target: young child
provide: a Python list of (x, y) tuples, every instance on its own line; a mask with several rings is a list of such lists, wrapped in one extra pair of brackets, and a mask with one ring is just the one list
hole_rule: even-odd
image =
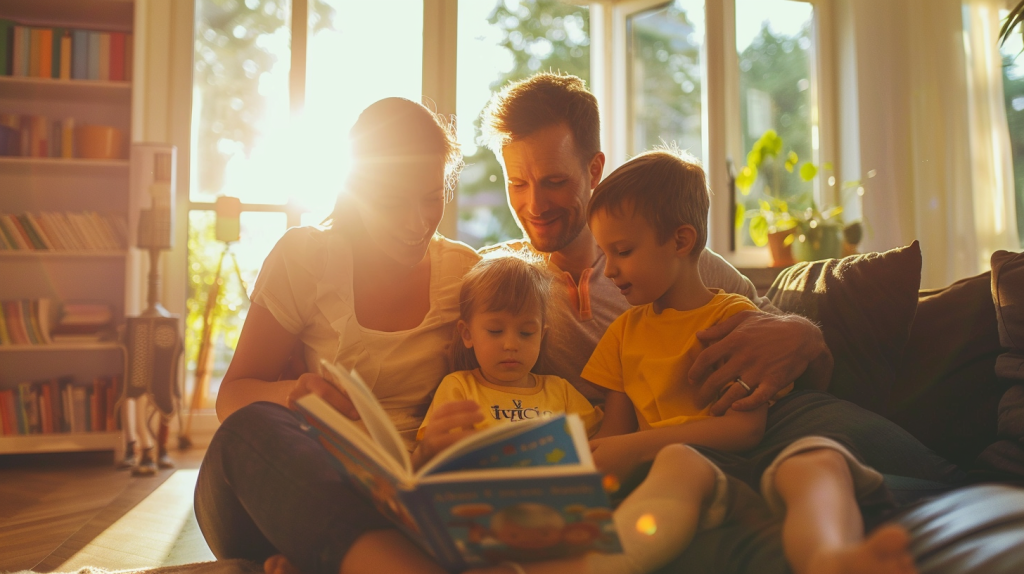
[[(418, 441), (424, 439), (433, 415), (440, 405), (457, 401), (473, 401), (483, 411), (483, 420), (472, 426), (477, 429), (498, 424), (527, 420), (564, 412), (579, 414), (591, 437), (598, 427), (603, 415), (566, 380), (553, 375), (538, 375), (531, 372), (540, 355), (550, 291), (550, 276), (532, 260), (532, 255), (506, 250), (484, 258), (465, 275), (460, 294), (460, 316), (450, 351), (452, 372), (440, 383), (417, 436)], [(421, 444), (413, 457), (420, 464), (437, 452)]]
[[(634, 307), (611, 324), (585, 368), (582, 377), (607, 389), (603, 437), (592, 444), (599, 467), (614, 468), (616, 459), (637, 461), (664, 456), (667, 445), (690, 444), (731, 452), (745, 451), (758, 443), (764, 432), (768, 406), (750, 412), (728, 411), (723, 417), (713, 417), (695, 405), (695, 388), (683, 382), (702, 346), (694, 334), (740, 311), (756, 308), (741, 297), (707, 289), (700, 278), (697, 263), (706, 241), (709, 200), (705, 174), (694, 158), (673, 151), (659, 149), (636, 157), (610, 175), (595, 190), (588, 207), (589, 226), (607, 261), (605, 273)], [(859, 501), (869, 505), (888, 497), (880, 474), (860, 463), (843, 444), (826, 437), (809, 437), (793, 442), (758, 469), (757, 464), (727, 468), (760, 490), (771, 511), (784, 514), (783, 543), (787, 558), (796, 574), (842, 572), (915, 572), (906, 532), (895, 526), (881, 528), (865, 541)], [(710, 482), (690, 493), (694, 507), (706, 505), (716, 494)], [(718, 467), (699, 455), (691, 472)], [(688, 544), (692, 531), (676, 542), (678, 552)], [(751, 389), (738, 378), (733, 384)]]

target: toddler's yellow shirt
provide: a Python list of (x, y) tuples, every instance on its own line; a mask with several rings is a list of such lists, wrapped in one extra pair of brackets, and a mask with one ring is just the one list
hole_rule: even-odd
[(565, 379), (552, 375), (539, 375), (530, 373), (535, 385), (529, 388), (507, 387), (494, 385), (482, 378), (477, 370), (455, 372), (446, 376), (439, 385), (424, 420), (417, 434), (417, 440), (420, 440), (436, 406), (458, 400), (472, 400), (483, 408), (485, 419), (475, 427), (483, 428), (499, 424), (535, 419), (565, 412), (579, 415), (586, 427), (589, 437), (596, 433), (604, 413), (595, 407)]
[(696, 403), (697, 387), (687, 383), (689, 370), (704, 345), (696, 337), (697, 332), (708, 328), (741, 311), (758, 310), (756, 306), (743, 296), (718, 291), (708, 304), (690, 311), (666, 309), (659, 314), (655, 312), (652, 304), (634, 307), (626, 311), (611, 324), (582, 372), (583, 378), (602, 387), (625, 393), (633, 403), (641, 430), (680, 424), (687, 421), (710, 416), (709, 407), (699, 408)]

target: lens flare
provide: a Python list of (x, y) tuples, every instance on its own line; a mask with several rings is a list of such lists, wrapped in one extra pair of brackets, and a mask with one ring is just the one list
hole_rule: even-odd
[(648, 513), (639, 517), (636, 523), (636, 528), (638, 532), (652, 537), (657, 532), (657, 525), (654, 516)]

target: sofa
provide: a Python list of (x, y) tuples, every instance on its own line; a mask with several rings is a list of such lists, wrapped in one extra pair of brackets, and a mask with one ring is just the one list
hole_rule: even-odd
[[(887, 520), (903, 525), (911, 535), (911, 550), (922, 573), (1024, 573), (1024, 253), (998, 252), (992, 256), (992, 271), (964, 279), (940, 290), (920, 290), (921, 251), (917, 242), (903, 248), (816, 262), (799, 263), (780, 273), (766, 295), (783, 311), (801, 314), (819, 323), (836, 362), (829, 392), (894, 421), (935, 452), (958, 465), (967, 475), (967, 485), (954, 488), (907, 477), (886, 475), (886, 483), (903, 506)], [(720, 532), (699, 534), (685, 553), (662, 572), (755, 573), (790, 572), (782, 553), (779, 521), (751, 518), (747, 524), (733, 524)]]

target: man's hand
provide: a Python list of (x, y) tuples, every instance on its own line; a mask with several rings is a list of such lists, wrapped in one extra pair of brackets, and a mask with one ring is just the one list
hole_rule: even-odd
[(287, 402), (290, 409), (295, 409), (295, 401), (308, 394), (315, 394), (330, 404), (343, 415), (353, 420), (357, 420), (360, 418), (357, 410), (347, 395), (333, 384), (316, 374), (312, 373), (301, 374), (289, 391)]
[(638, 447), (635, 440), (639, 433), (619, 435), (591, 440), (589, 443), (596, 468), (602, 473), (614, 475), (620, 482), (626, 479), (643, 459), (644, 449)]
[(476, 402), (468, 400), (445, 402), (431, 412), (423, 437), (413, 456), (414, 466), (419, 467), (444, 449), (472, 433), (476, 432), (475, 425), (484, 420), (484, 413)]
[[(690, 384), (699, 385), (698, 402), (702, 406), (712, 403), (711, 412), (718, 417), (731, 408), (740, 411), (748, 411), (761, 406), (810, 368), (809, 374), (816, 380), (810, 382), (814, 388), (824, 388), (831, 374), (832, 358), (819, 328), (804, 318), (795, 315), (781, 316), (755, 311), (743, 311), (708, 329), (697, 333), (697, 337), (708, 346), (699, 354), (689, 373)], [(749, 393), (741, 384), (733, 385), (720, 397), (723, 387), (739, 378), (752, 389)]]

